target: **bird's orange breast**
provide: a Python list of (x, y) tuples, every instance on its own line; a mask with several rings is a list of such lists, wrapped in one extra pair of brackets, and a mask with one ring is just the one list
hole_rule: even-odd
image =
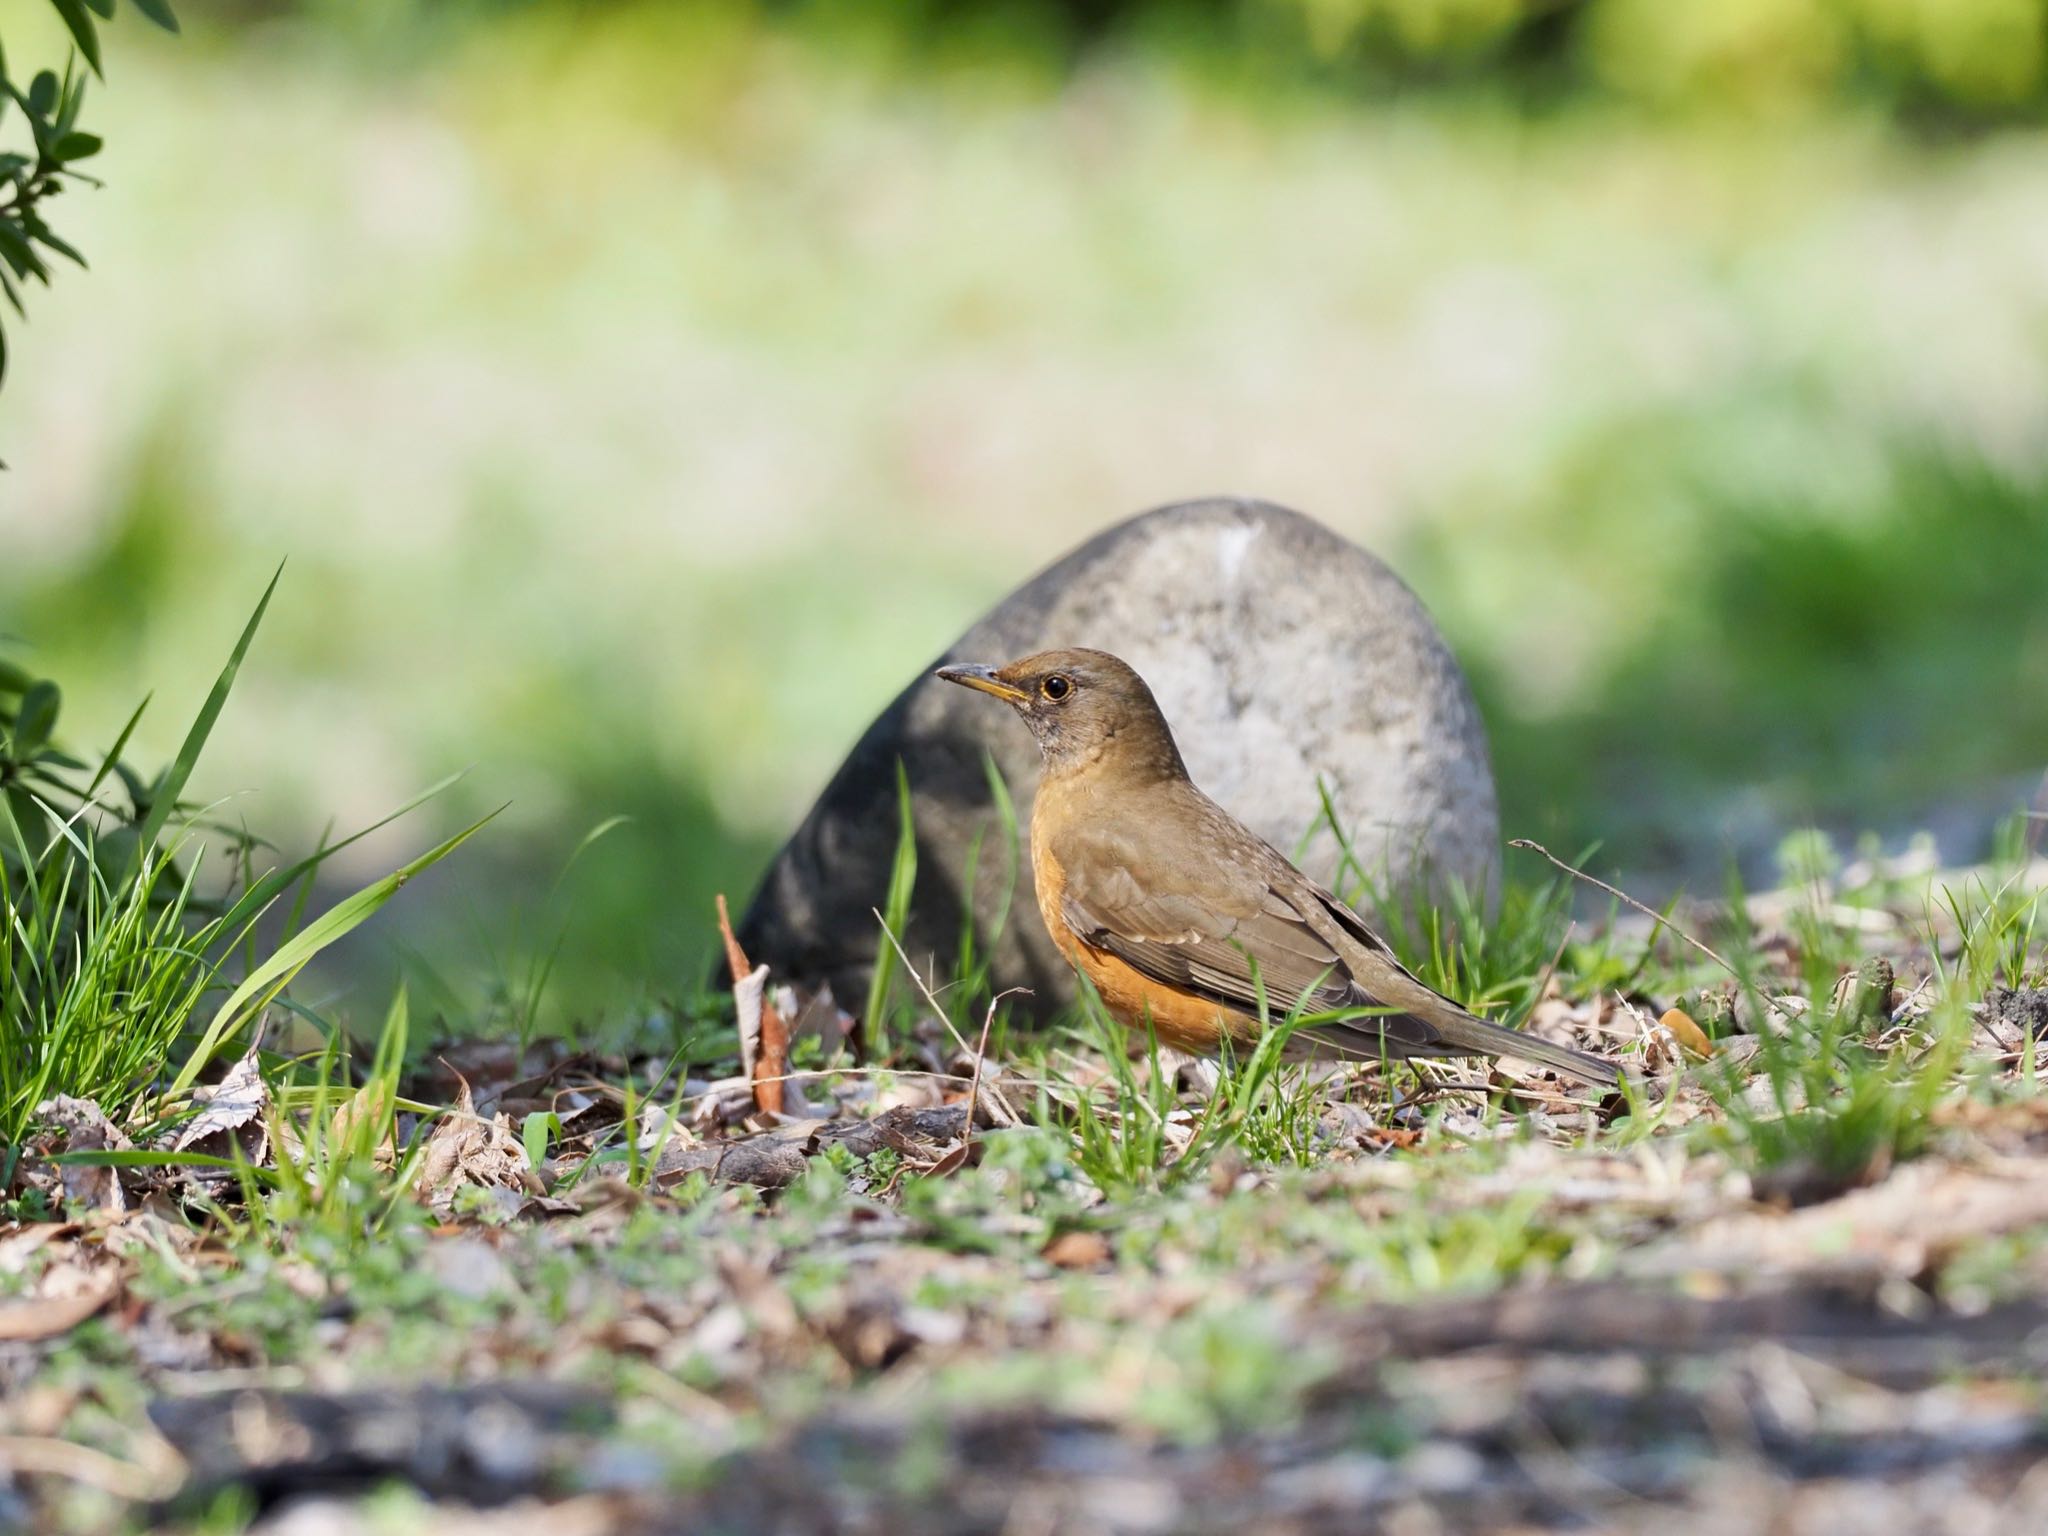
[(1064, 871), (1041, 830), (1040, 818), (1034, 814), (1031, 855), (1034, 884), (1041, 917), (1056, 947), (1092, 984), (1111, 1016), (1127, 1027), (1142, 1032), (1149, 1023), (1162, 1044), (1194, 1054), (1216, 1055), (1226, 1030), (1240, 1043), (1256, 1030), (1255, 1022), (1208, 1001), (1162, 984), (1117, 957), (1085, 943), (1066, 922), (1062, 902), (1066, 882)]

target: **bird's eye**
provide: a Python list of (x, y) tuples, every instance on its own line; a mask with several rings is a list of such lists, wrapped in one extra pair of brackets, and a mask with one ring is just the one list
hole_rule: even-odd
[(1073, 684), (1069, 678), (1061, 674), (1052, 674), (1042, 680), (1041, 691), (1045, 698), (1056, 703), (1062, 701), (1072, 692)]

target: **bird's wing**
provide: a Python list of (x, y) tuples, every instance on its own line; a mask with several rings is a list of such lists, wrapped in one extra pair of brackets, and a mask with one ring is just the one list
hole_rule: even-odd
[[(1362, 988), (1336, 948), (1316, 931), (1331, 919), (1305, 910), (1319, 905), (1316, 891), (1275, 852), (1233, 824), (1206, 828), (1210, 836), (1156, 848), (1142, 847), (1143, 831), (1096, 832), (1083, 843), (1059, 851), (1065, 882), (1060, 906), (1066, 923), (1083, 942), (1122, 960), (1155, 981), (1244, 1013), (1258, 1013), (1262, 988), (1269, 1015), (1277, 1017), (1298, 1006), (1309, 1012), (1382, 1006)], [(1408, 1027), (1375, 1017), (1368, 1024), (1389, 1023), (1404, 1043), (1423, 1046), (1434, 1032), (1417, 1019)], [(1211, 856), (1192, 863), (1181, 852), (1188, 845), (1205, 847)], [(1380, 945), (1367, 929), (1359, 943)], [(1132, 870), (1145, 870), (1142, 884)]]
[[(1156, 982), (1240, 1013), (1257, 1014), (1263, 986), (1267, 1015), (1359, 1009), (1372, 1012), (1303, 1028), (1294, 1043), (1313, 1052), (1360, 1059), (1509, 1054), (1546, 1065), (1592, 1084), (1618, 1081), (1613, 1065), (1481, 1019), (1429, 987), (1399, 964), (1384, 941), (1342, 901), (1304, 876), (1269, 846), (1216, 809), (1199, 837), (1170, 825), (1148, 843), (1142, 827), (1082, 833), (1074, 845), (1056, 850), (1064, 877), (1061, 917), (1080, 940), (1123, 961)], [(1189, 847), (1204, 850), (1199, 861), (1188, 856)]]

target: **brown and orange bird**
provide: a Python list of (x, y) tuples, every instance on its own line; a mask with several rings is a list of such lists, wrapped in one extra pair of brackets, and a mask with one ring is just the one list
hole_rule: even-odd
[(1171, 732), (1144, 679), (1118, 657), (1097, 650), (1064, 648), (1000, 666), (951, 665), (936, 676), (995, 696), (1014, 706), (1040, 744), (1045, 766), (1031, 818), (1032, 863), (1041, 915), (1058, 949), (1087, 977), (1113, 1016), (1181, 1050), (1204, 1054), (1249, 1047), (1259, 1035), (1262, 987), (1269, 1017), (1356, 1009), (1377, 1011), (1300, 1027), (1288, 1043), (1290, 1056), (1361, 1059), (1513, 1055), (1600, 1087), (1620, 1081), (1612, 1064), (1482, 1020), (1412, 976), (1359, 915), (1217, 805), (1191, 782)]

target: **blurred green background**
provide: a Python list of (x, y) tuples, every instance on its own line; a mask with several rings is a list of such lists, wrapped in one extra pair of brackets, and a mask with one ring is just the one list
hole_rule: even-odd
[[(1136, 509), (1185, 496), (1237, 491), (1295, 504), (1382, 553), (1423, 593), (1474, 676), (1494, 739), (1507, 833), (1604, 847), (1600, 862), (1653, 889), (1763, 855), (1791, 827), (1934, 829), (1964, 858), (2048, 765), (2048, 0), (844, 0), (615, 4), (371, 0), (190, 4), (176, 40), (125, 14), (105, 32), (108, 82), (87, 101), (106, 190), (65, 200), (62, 229), (94, 263), (33, 296), (0, 405), (0, 624), (17, 660), (64, 683), (70, 739), (104, 746), (143, 691), (157, 690), (133, 756), (168, 757), (275, 562), (290, 557), (280, 597), (194, 786), (290, 847), (374, 819), (450, 768), (475, 765), (456, 793), (351, 852), (335, 882), (378, 872), (472, 810), (510, 799), (510, 813), (355, 944), (359, 969), (406, 958), (475, 993), (563, 934), (562, 1011), (584, 1014), (691, 989), (711, 948), (710, 893), (739, 898), (867, 718), (985, 605), (1075, 541)], [(0, 0), (9, 65), (64, 56), (45, 0)], [(631, 816), (548, 894), (582, 833), (615, 813)]]

